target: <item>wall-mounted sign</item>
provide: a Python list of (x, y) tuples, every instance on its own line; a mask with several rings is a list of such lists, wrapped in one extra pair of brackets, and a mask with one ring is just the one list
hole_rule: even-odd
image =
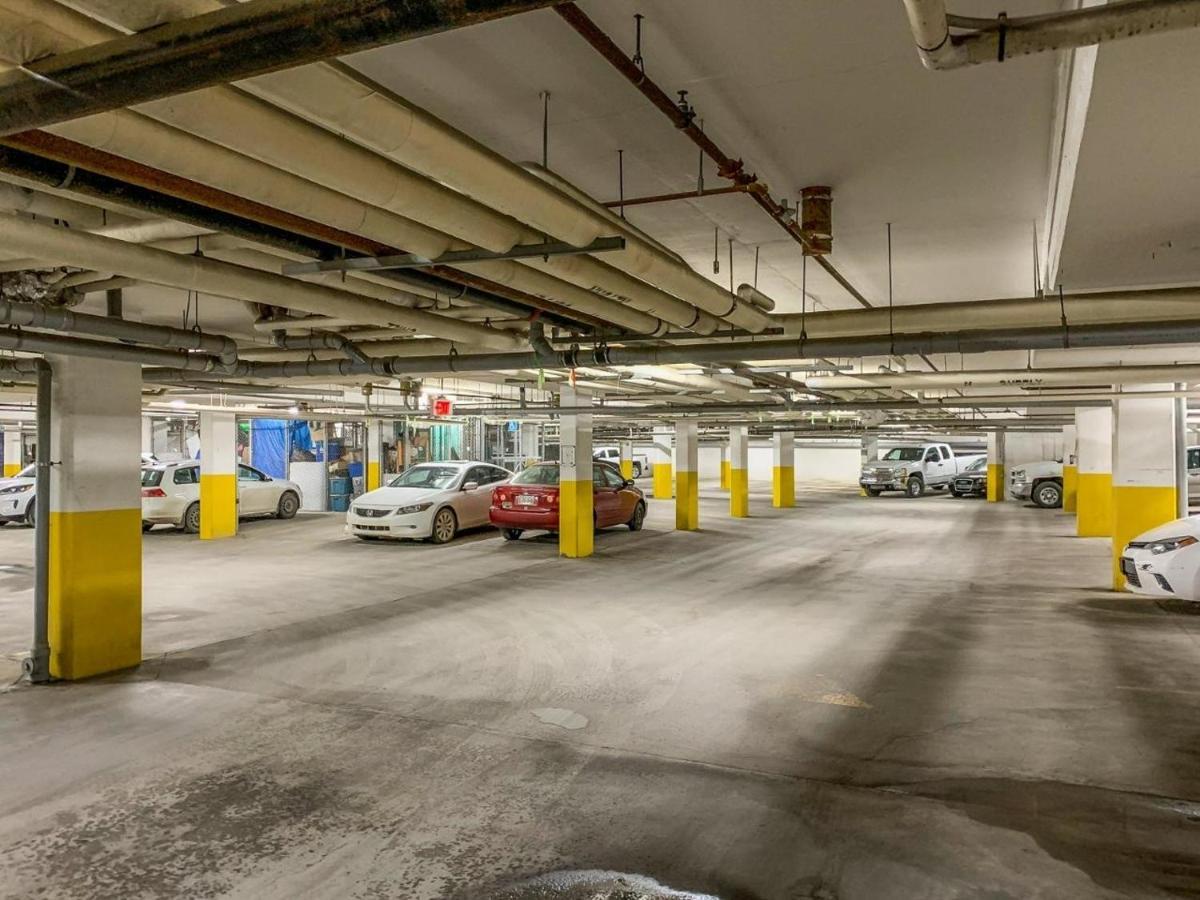
[(432, 412), (435, 417), (447, 417), (452, 415), (453, 411), (453, 405), (451, 400), (445, 397), (438, 397), (433, 401), (432, 408)]

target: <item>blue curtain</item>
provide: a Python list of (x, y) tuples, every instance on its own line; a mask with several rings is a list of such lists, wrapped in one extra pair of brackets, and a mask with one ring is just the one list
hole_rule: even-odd
[(286, 478), (289, 458), (289, 437), (291, 420), (273, 420), (256, 418), (251, 421), (251, 465), (269, 475), (276, 478)]

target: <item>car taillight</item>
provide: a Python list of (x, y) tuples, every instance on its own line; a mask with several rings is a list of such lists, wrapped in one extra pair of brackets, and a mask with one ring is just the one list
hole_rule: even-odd
[(511, 497), (507, 490), (497, 489), (493, 494), (494, 503), (502, 503), (510, 501)]
[(162, 488), (142, 488), (142, 498), (159, 498), (168, 496)]
[(544, 497), (545, 504), (553, 507), (558, 505), (559, 496), (557, 491), (553, 492), (548, 492)]

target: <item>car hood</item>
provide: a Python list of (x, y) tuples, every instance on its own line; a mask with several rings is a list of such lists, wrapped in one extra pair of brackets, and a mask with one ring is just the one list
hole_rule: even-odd
[(875, 460), (867, 463), (863, 468), (870, 469), (880, 469), (893, 470), (906, 467), (920, 467), (920, 461), (889, 460)]
[(11, 487), (26, 485), (32, 485), (36, 484), (36, 479), (32, 478), (13, 478), (4, 478), (0, 479), (0, 490)]
[(1190, 535), (1200, 539), (1200, 516), (1191, 516), (1178, 519), (1152, 529), (1136, 536), (1133, 540), (1139, 542), (1144, 542)]
[(416, 504), (439, 497), (448, 491), (437, 489), (410, 487), (384, 487), (363, 494), (354, 501), (355, 505), (378, 508), (397, 508)]
[(1053, 460), (1024, 463), (1010, 466), (1010, 470), (1014, 472), (1018, 470), (1023, 471), (1027, 480), (1035, 477), (1048, 475), (1055, 476), (1062, 476), (1063, 464)]

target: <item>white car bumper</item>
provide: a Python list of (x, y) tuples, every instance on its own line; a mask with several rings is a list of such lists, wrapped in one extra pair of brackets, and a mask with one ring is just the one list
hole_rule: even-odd
[(1161, 597), (1174, 597), (1191, 601), (1200, 600), (1200, 544), (1161, 554), (1154, 554), (1148, 549), (1126, 547), (1121, 556), (1121, 571), (1131, 592), (1143, 595)]
[(29, 505), (33, 498), (33, 491), (8, 495), (0, 495), (0, 520), (9, 521), (20, 521), (25, 518)]
[(425, 539), (431, 537), (434, 508), (406, 515), (398, 515), (391, 511), (381, 516), (365, 515), (359, 512), (352, 506), (346, 517), (346, 531), (347, 535), (393, 539)]
[(188, 503), (173, 497), (168, 496), (163, 498), (142, 498), (142, 521), (154, 524), (165, 524), (180, 525)]
[(1010, 483), (1010, 493), (1013, 498), (1021, 500), (1027, 500), (1031, 499), (1032, 493), (1032, 482), (1022, 480), (1018, 481), (1015, 480)]

